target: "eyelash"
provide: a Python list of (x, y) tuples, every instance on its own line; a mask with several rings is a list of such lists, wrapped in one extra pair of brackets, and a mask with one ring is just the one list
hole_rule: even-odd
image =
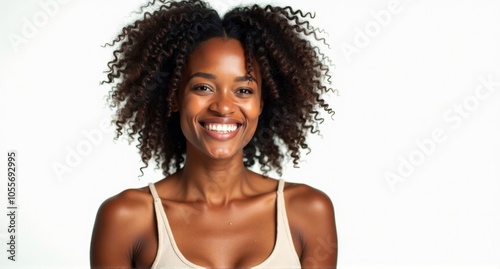
[(212, 90), (210, 86), (203, 84), (201, 85), (195, 85), (197, 86), (193, 87), (193, 90), (198, 91), (204, 91), (202, 92), (210, 91)]
[(240, 93), (243, 91), (246, 91), (246, 93), (241, 93), (244, 94), (253, 94), (253, 90), (249, 88), (241, 88), (236, 91)]
[[(202, 85), (197, 85), (193, 87), (194, 92), (195, 91), (199, 91), (204, 92), (213, 91), (211, 87), (209, 85), (201, 84)], [(237, 95), (238, 94), (240, 94), (247, 95), (252, 94), (255, 92), (250, 88), (240, 88), (236, 90)]]

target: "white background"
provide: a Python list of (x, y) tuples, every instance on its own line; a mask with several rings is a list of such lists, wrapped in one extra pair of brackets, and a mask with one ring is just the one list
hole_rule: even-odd
[[(300, 169), (286, 169), (285, 180), (305, 183), (325, 191), (335, 204), (339, 242), (338, 268), (500, 268), (500, 29), (500, 6), (496, 1), (364, 0), (347, 1), (285, 0), (278, 3), (316, 12), (314, 24), (327, 30), (332, 47), (328, 52), (335, 65), (334, 86), (341, 94), (330, 98), (336, 113), (333, 121), (326, 120), (322, 127), (322, 137), (312, 136), (310, 142), (312, 153), (305, 158)], [(94, 1), (72, 0), (2, 1), (0, 12), (1, 167), (0, 204), (6, 208), (6, 154), (8, 149), (18, 151), (18, 250), (15, 263), (7, 260), (7, 213), (0, 214), (0, 268), (88, 268), (89, 243), (96, 210), (102, 201), (126, 188), (139, 187), (162, 178), (161, 171), (150, 170), (139, 180), (140, 159), (135, 144), (129, 145), (123, 139), (113, 143), (113, 131), (101, 125), (108, 122), (112, 114), (103, 99), (110, 87), (99, 85), (112, 50), (100, 46), (112, 39), (124, 25), (136, 17), (130, 15), (143, 1)], [(222, 12), (232, 5), (229, 0), (211, 2)], [(67, 170), (57, 175), (53, 165), (65, 166)], [(480, 82), (490, 80), (490, 91)], [(42, 7), (48, 2), (57, 3), (49, 9)], [(398, 181), (387, 181), (388, 174)]]

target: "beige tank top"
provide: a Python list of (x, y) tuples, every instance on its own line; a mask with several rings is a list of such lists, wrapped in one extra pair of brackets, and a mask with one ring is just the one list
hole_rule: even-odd
[[(284, 181), (280, 180), (278, 184), (277, 197), (277, 238), (272, 252), (267, 259), (251, 268), (285, 268), (289, 269), (296, 268), (301, 268), (300, 261), (294, 247), (286, 213), (283, 191), (284, 185)], [(159, 237), (157, 254), (151, 269), (183, 268), (204, 268), (191, 262), (185, 258), (178, 248), (174, 239), (173, 234), (169, 225), (167, 217), (153, 183), (149, 183), (149, 187), (154, 200), (154, 205), (158, 228), (158, 233)]]

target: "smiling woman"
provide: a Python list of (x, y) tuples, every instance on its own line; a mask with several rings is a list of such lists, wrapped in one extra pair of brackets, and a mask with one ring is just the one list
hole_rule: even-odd
[(179, 111), (181, 127), (187, 141), (187, 154), (191, 155), (190, 153), (207, 157), (211, 159), (225, 159), (235, 155), (241, 155), (240, 159), (233, 160), (241, 162), (243, 150), (254, 135), (258, 122), (258, 118), (262, 111), (263, 101), (261, 95), (261, 86), (262, 80), (256, 64), (252, 69), (251, 73), (247, 74), (244, 50), (241, 43), (234, 39), (225, 37), (219, 38), (215, 37), (206, 41), (193, 51), (183, 76), (186, 80), (181, 82), (178, 98), (182, 110)]
[[(265, 268), (336, 267), (337, 253), (337, 237), (332, 203), (324, 193), (304, 184), (294, 184), (270, 178), (266, 174), (273, 168), (281, 175), (283, 157), (288, 153), (297, 165), (301, 149), (308, 149), (305, 138), (308, 132), (317, 133), (318, 107), (333, 115), (332, 110), (320, 96), (327, 91), (330, 75), (326, 57), (305, 38), (317, 34), (305, 19), (309, 15), (289, 8), (252, 6), (235, 8), (221, 17), (203, 1), (164, 2), (152, 13), (145, 13), (144, 18), (125, 28), (113, 43), (121, 43), (114, 53), (115, 59), (109, 63), (108, 83), (115, 84), (110, 94), (112, 107), (117, 107), (117, 131), (119, 137), (125, 131), (132, 138), (138, 137), (141, 156), (146, 166), (152, 157), (161, 166), (166, 177), (141, 189), (129, 189), (105, 201), (97, 213), (91, 244), (90, 259), (92, 268), (227, 268), (244, 267)], [(260, 165), (262, 176), (248, 169), (257, 161)], [(288, 152), (282, 152), (283, 145)]]

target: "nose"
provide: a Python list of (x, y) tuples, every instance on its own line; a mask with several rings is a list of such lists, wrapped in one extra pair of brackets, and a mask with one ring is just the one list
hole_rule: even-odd
[(220, 115), (223, 116), (229, 115), (235, 112), (236, 107), (234, 103), (234, 101), (231, 95), (230, 91), (222, 91), (217, 93), (213, 101), (210, 105), (209, 109), (214, 112), (215, 112)]

